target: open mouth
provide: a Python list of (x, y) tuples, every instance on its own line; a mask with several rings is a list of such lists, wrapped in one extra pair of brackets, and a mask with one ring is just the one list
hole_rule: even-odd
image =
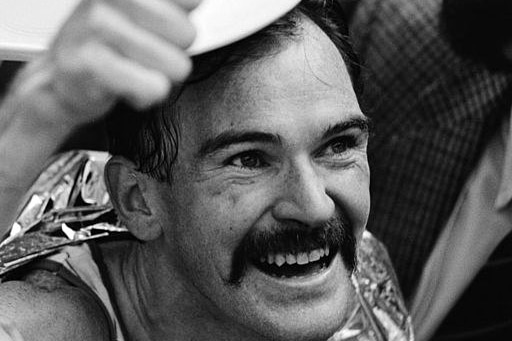
[(338, 251), (327, 246), (324, 248), (320, 248), (312, 250), (308, 252), (290, 253), (270, 253), (266, 256), (262, 256), (257, 259), (251, 259), (254, 266), (264, 273), (274, 277), (283, 278), (288, 278), (310, 276), (317, 274), (328, 268), (337, 252)]

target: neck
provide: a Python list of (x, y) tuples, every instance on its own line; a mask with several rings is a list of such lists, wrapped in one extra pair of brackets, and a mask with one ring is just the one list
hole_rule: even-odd
[(260, 341), (264, 339), (224, 318), (215, 311), (209, 300), (191, 285), (179, 274), (172, 271), (172, 261), (161, 257), (155, 257), (155, 246), (150, 243), (141, 244), (132, 241), (129, 245), (125, 244), (107, 248), (104, 253), (106, 262), (120, 314), (118, 318), (122, 320), (129, 340), (240, 340), (256, 340)]

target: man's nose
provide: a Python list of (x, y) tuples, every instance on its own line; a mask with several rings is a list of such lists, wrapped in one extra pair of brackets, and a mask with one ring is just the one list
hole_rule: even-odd
[(317, 226), (326, 222), (333, 217), (335, 210), (335, 204), (329, 193), (326, 182), (314, 165), (307, 161), (303, 161), (291, 166), (289, 170), (284, 176), (280, 190), (280, 194), (273, 208), (273, 215), (276, 220), (293, 220), (312, 226)]

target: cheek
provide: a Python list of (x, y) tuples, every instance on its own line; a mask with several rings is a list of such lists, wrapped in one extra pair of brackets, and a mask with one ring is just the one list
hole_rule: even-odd
[(226, 247), (236, 247), (240, 241), (256, 223), (265, 210), (267, 204), (265, 198), (265, 189), (260, 186), (242, 186), (234, 185), (222, 187), (213, 185), (205, 188), (205, 191), (199, 194), (202, 199), (200, 205), (204, 210), (204, 214), (201, 219), (211, 222), (212, 227), (209, 232), (221, 238), (222, 245)]
[(332, 177), (330, 181), (330, 187), (334, 189), (332, 192), (334, 199), (339, 206), (343, 208), (346, 214), (348, 214), (354, 226), (356, 235), (361, 234), (365, 227), (367, 222), (370, 209), (370, 202), (369, 183), (370, 185), (369, 169), (367, 163), (362, 163), (354, 167)]
[(256, 225), (268, 206), (264, 198), (267, 197), (265, 187), (259, 186), (250, 188), (243, 186), (224, 186), (216, 184), (199, 183), (189, 187), (187, 191), (187, 199), (183, 204), (182, 211), (188, 217), (180, 225), (185, 225), (179, 238), (181, 243), (188, 245), (193, 251), (196, 263), (201, 264), (221, 274), (222, 278), (227, 279), (231, 270), (232, 258), (234, 252), (245, 235)]

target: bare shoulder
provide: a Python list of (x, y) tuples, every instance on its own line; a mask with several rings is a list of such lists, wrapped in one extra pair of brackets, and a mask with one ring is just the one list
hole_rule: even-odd
[(108, 324), (99, 306), (82, 291), (69, 285), (64, 281), (51, 273), (43, 270), (32, 273), (21, 281), (10, 281), (0, 284), (0, 317), (11, 322), (19, 330), (25, 341), (38, 340), (108, 340)]

